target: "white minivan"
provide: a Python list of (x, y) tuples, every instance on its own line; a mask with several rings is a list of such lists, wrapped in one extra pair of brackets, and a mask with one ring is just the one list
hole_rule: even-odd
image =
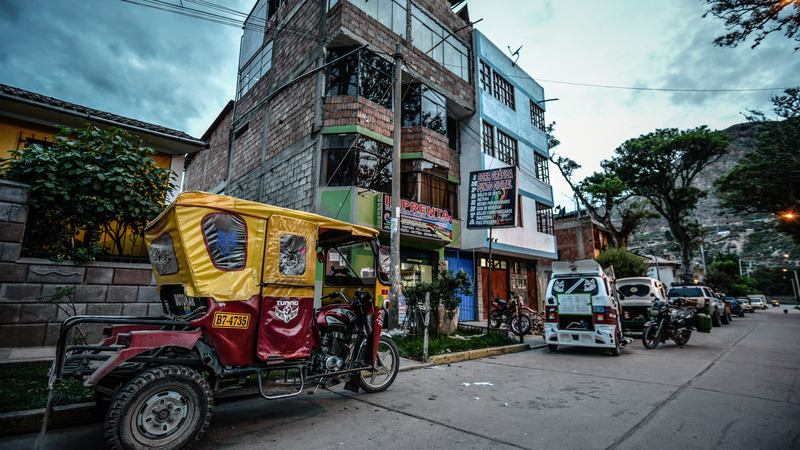
[(559, 346), (574, 346), (607, 348), (613, 356), (619, 356), (621, 346), (629, 342), (623, 338), (620, 317), (619, 302), (614, 285), (613, 269), (606, 273), (595, 259), (581, 259), (573, 262), (567, 261), (556, 261), (552, 263), (552, 273), (545, 295), (545, 312), (544, 339), (550, 351), (555, 352)]

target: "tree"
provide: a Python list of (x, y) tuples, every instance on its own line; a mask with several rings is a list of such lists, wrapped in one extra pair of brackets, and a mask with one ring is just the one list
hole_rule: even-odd
[[(153, 219), (163, 207), (166, 194), (174, 186), (170, 181), (171, 171), (157, 166), (152, 157), (156, 152), (145, 146), (143, 141), (121, 129), (111, 128), (104, 130), (89, 125), (81, 129), (62, 127), (51, 146), (37, 145), (20, 150), (13, 150), (10, 157), (0, 159), (0, 176), (30, 185), (29, 204), (32, 218), (29, 233), (32, 241), (41, 243), (51, 254), (51, 258), (57, 260), (69, 259), (78, 262), (94, 259), (97, 255), (109, 250), (121, 254), (125, 241), (133, 236), (140, 236), (147, 222)], [(104, 234), (113, 240), (113, 249), (102, 249), (98, 241)]]
[(643, 258), (634, 254), (623, 248), (611, 247), (600, 252), (596, 259), (599, 264), (605, 269), (611, 266), (614, 266), (614, 274), (617, 279), (633, 277), (643, 277), (647, 275), (648, 265)]
[(712, 132), (705, 125), (697, 128), (684, 131), (673, 129), (659, 129), (654, 132), (627, 141), (615, 150), (615, 157), (607, 163), (608, 170), (614, 170), (623, 182), (627, 184), (633, 193), (647, 199), (653, 207), (666, 221), (681, 250), (682, 265), (684, 276), (691, 276), (690, 263), (691, 253), (702, 234), (702, 229), (698, 221), (690, 217), (699, 199), (708, 194), (692, 185), (697, 174), (710, 164), (716, 161), (728, 151), (729, 139), (719, 132)]
[(729, 33), (715, 39), (714, 44), (718, 46), (735, 47), (740, 43), (745, 41), (754, 34), (754, 42), (751, 48), (756, 48), (768, 35), (781, 30), (787, 38), (795, 40), (799, 43), (795, 50), (800, 47), (800, 2), (781, 0), (705, 0), (710, 9), (702, 17), (710, 15), (723, 20)]
[(784, 91), (785, 95), (772, 97), (775, 113), (785, 120), (768, 120), (764, 114), (758, 111), (751, 111), (752, 115), (748, 117), (752, 124), (756, 140), (755, 149), (743, 155), (733, 168), (713, 182), (715, 193), (721, 200), (723, 206), (735, 212), (766, 213), (774, 215), (777, 219), (776, 224), (778, 230), (788, 234), (800, 244), (800, 153), (800, 88), (789, 88)]
[[(556, 165), (576, 197), (594, 219), (603, 224), (609, 233), (611, 246), (626, 248), (631, 234), (649, 218), (656, 217), (655, 213), (647, 209), (646, 205), (631, 199), (631, 192), (623, 181), (613, 171), (596, 172), (578, 183), (573, 181), (574, 171), (582, 167), (572, 159), (553, 154), (550, 161)], [(551, 150), (560, 143), (552, 134), (554, 127), (554, 123), (548, 127), (548, 138)]]

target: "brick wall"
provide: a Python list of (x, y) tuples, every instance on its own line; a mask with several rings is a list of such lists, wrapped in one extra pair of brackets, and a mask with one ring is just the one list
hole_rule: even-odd
[(52, 346), (57, 342), (59, 325), (69, 314), (44, 298), (51, 295), (57, 287), (77, 286), (77, 290), (72, 303), (61, 303), (70, 313), (73, 308), (77, 314), (107, 315), (156, 316), (163, 312), (150, 265), (94, 262), (77, 265), (70, 262), (60, 263), (38, 258), (21, 258), (20, 254), (27, 216), (27, 185), (0, 180), (0, 239), (2, 246), (2, 257), (0, 261), (0, 347)]

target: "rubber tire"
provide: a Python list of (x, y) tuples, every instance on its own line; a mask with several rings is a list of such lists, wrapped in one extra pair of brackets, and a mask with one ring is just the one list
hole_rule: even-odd
[(490, 328), (498, 328), (502, 325), (502, 321), (500, 317), (502, 313), (501, 311), (497, 310), (493, 310), (491, 314), (491, 318), (489, 324)]
[(745, 312), (743, 309), (738, 313), (739, 317), (743, 317), (745, 316)]
[(555, 344), (547, 344), (549, 352), (557, 352), (557, 350), (558, 346)]
[(732, 316), (731, 312), (726, 311), (727, 322), (728, 324), (732, 323)]
[(722, 325), (721, 320), (721, 318), (718, 310), (716, 308), (714, 312), (712, 315), (712, 326), (715, 327), (719, 327)]
[(725, 324), (724, 325), (730, 324), (730, 314), (729, 314), (726, 309), (721, 316), (721, 324)]
[[(657, 328), (652, 326), (646, 326), (642, 333), (642, 342), (645, 347), (649, 349), (653, 349), (657, 348), (660, 343), (660, 338)], [(655, 336), (648, 336), (652, 334)]]
[(676, 344), (682, 347), (688, 343), (690, 339), (692, 334), (692, 330), (685, 330), (684, 334), (685, 338), (686, 339), (678, 339), (677, 337), (673, 339)]
[(518, 315), (513, 315), (509, 323), (510, 329), (518, 336), (523, 336), (527, 334), (531, 330), (532, 326), (532, 322), (530, 318), (527, 314), (521, 313)]
[[(394, 342), (387, 336), (381, 336), (378, 346), (377, 357), (381, 367), (379, 371), (374, 370), (370, 371), (363, 371), (359, 372), (360, 386), (363, 390), (369, 393), (381, 392), (385, 390), (392, 384), (396, 377), (399, 370), (400, 360), (399, 352)], [(374, 385), (374, 377), (378, 372), (388, 375), (382, 382)], [(373, 379), (368, 381), (364, 375)]]
[(610, 351), (610, 355), (613, 356), (620, 356), (621, 350), (621, 335), (618, 331), (615, 334), (615, 347), (611, 348)]
[[(198, 441), (209, 424), (213, 407), (213, 394), (208, 383), (198, 371), (187, 367), (174, 365), (167, 365), (153, 368), (144, 372), (131, 380), (117, 393), (108, 410), (105, 423), (105, 435), (107, 446), (113, 449), (134, 449), (158, 447), (170, 449), (190, 447)], [(160, 405), (171, 404), (164, 399), (180, 400), (176, 403), (185, 405), (186, 416), (181, 418), (177, 426), (162, 437), (147, 437), (137, 424), (139, 419), (148, 420), (142, 414), (148, 403), (152, 405), (161, 396)], [(179, 407), (161, 409), (163, 410), (180, 411)]]

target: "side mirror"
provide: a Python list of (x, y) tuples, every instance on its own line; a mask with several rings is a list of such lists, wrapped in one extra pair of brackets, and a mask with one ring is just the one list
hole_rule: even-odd
[(318, 251), (316, 256), (319, 263), (324, 263), (324, 254), (322, 251)]

